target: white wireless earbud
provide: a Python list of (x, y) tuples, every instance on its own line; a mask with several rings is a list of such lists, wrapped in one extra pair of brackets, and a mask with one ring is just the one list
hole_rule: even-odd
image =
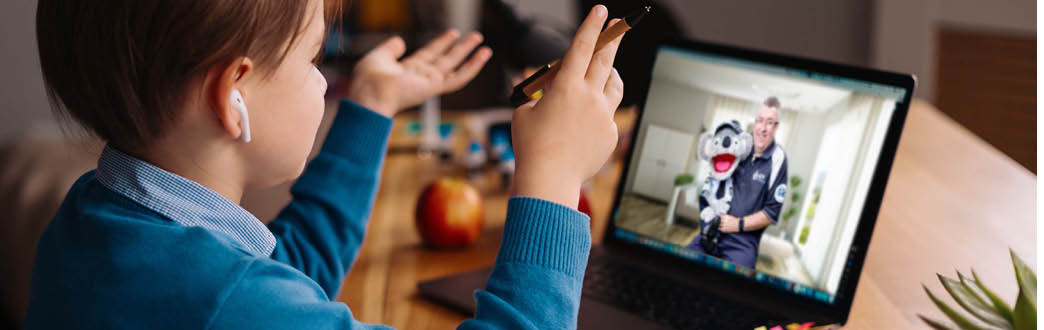
[(233, 108), (237, 109), (241, 117), (241, 131), (240, 140), (246, 143), (250, 142), (251, 138), (248, 112), (245, 103), (241, 94), (237, 89), (233, 89), (230, 96), (230, 102)]

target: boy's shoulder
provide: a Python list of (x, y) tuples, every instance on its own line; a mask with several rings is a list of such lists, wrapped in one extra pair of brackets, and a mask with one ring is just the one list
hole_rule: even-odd
[[(74, 184), (58, 212), (39, 241), (33, 274), (26, 328), (41, 326), (45, 328), (79, 324), (114, 325), (110, 322), (127, 322), (147, 328), (167, 328), (172, 327), (197, 328), (205, 326), (243, 279), (261, 267), (280, 267), (276, 261), (249, 253), (226, 237), (199, 227), (182, 226), (108, 189), (96, 181), (93, 171), (87, 173)], [(54, 311), (72, 311), (73, 315), (58, 319), (47, 316)], [(282, 272), (294, 273), (291, 268)]]

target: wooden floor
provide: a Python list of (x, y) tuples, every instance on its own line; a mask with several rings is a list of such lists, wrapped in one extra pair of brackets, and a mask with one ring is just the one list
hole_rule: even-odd
[(681, 246), (687, 246), (694, 240), (699, 233), (699, 228), (678, 224), (668, 226), (665, 221), (666, 207), (664, 203), (647, 199), (633, 194), (625, 193), (621, 200), (620, 214), (617, 226), (658, 240)]

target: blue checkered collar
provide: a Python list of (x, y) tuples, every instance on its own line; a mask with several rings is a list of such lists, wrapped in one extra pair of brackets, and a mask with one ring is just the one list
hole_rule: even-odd
[(225, 235), (253, 254), (270, 257), (276, 243), (275, 237), (262, 222), (245, 209), (216, 192), (198, 183), (160, 168), (110, 147), (106, 145), (99, 159), (95, 178), (104, 186), (184, 226), (196, 226)]

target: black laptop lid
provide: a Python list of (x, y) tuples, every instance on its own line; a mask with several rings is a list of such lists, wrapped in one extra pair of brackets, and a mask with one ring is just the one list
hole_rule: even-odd
[[(693, 41), (662, 42), (653, 57), (647, 86), (629, 86), (643, 89), (644, 96), (604, 239), (608, 247), (645, 253), (660, 263), (685, 264), (693, 273), (725, 286), (729, 294), (764, 297), (774, 305), (800, 306), (818, 319), (843, 323), (847, 318), (915, 84), (914, 76), (866, 69)], [(741, 217), (745, 228), (738, 232)]]

